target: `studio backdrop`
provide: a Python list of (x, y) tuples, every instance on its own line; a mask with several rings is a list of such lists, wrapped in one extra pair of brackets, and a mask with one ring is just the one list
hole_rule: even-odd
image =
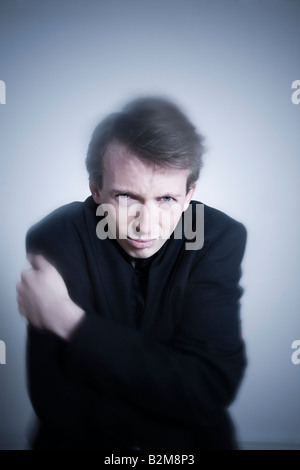
[(1, 276), (0, 289), (0, 449), (26, 449), (34, 417), (27, 392), (25, 352), (27, 322), (18, 314), (15, 287), (26, 264), (24, 237), (28, 228), (57, 206), (76, 200), (83, 200), (90, 194), (84, 163), (88, 143), (95, 124), (108, 113), (117, 110), (132, 97), (153, 94), (168, 97), (178, 103), (206, 138), (205, 164), (198, 183), (195, 199), (222, 210), (245, 225), (248, 232), (248, 242), (243, 265), (241, 314), (243, 335), (247, 347), (248, 365), (244, 381), (231, 410), (242, 448), (300, 448), (300, 410), (299, 403), (300, 381), (300, 248), (300, 168), (299, 143), (300, 121), (300, 2), (296, 0), (109, 0), (1, 0), (0, 5), (0, 215)]

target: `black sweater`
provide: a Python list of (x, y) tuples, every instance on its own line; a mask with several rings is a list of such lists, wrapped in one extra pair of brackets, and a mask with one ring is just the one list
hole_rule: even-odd
[(27, 349), (28, 381), (30, 397), (39, 422), (38, 432), (33, 443), (33, 449), (98, 449), (111, 450), (139, 448), (155, 450), (186, 449), (218, 449), (235, 447), (234, 432), (226, 410), (235, 397), (245, 368), (244, 342), (241, 337), (239, 313), (240, 299), (243, 290), (239, 285), (242, 258), (245, 250), (246, 231), (243, 225), (218, 210), (204, 205), (204, 246), (196, 251), (185, 250), (185, 240), (170, 238), (159, 251), (135, 270), (129, 258), (116, 241), (111, 239), (99, 240), (96, 234), (96, 205), (90, 196), (85, 202), (75, 202), (59, 208), (28, 231), (26, 243), (27, 251), (42, 254), (55, 265), (65, 281), (71, 298), (86, 311), (86, 315), (68, 343), (52, 334), (29, 326)]

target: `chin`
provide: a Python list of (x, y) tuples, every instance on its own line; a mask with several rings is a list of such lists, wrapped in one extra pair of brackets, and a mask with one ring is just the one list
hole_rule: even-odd
[(127, 254), (134, 258), (141, 259), (149, 258), (150, 257), (156, 253), (159, 249), (160, 247), (156, 249), (146, 249), (148, 248), (142, 249), (134, 250), (131, 248), (126, 250)]
[(159, 243), (154, 246), (152, 246), (148, 248), (142, 248), (140, 249), (132, 247), (132, 246), (125, 242), (126, 243), (120, 243), (121, 246), (128, 255), (134, 258), (141, 259), (149, 258), (150, 257), (156, 253), (161, 248), (164, 243)]

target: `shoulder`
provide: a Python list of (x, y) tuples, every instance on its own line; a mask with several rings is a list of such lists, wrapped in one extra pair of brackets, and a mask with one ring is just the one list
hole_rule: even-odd
[(208, 250), (219, 247), (222, 249), (233, 247), (235, 247), (243, 252), (245, 248), (247, 236), (247, 231), (243, 223), (233, 218), (224, 212), (198, 201), (191, 201), (191, 204), (193, 216), (193, 228), (197, 235), (197, 226), (202, 228), (203, 236), (203, 248), (200, 250), (202, 255)]
[(246, 234), (246, 229), (244, 225), (239, 221), (233, 218), (224, 212), (210, 206), (204, 204), (204, 219), (205, 227), (207, 228), (208, 232), (217, 235), (227, 230)]
[(85, 222), (85, 212), (90, 202), (90, 198), (88, 198), (83, 202), (76, 201), (59, 207), (43, 218), (29, 229), (26, 235), (26, 245), (27, 251), (42, 251), (51, 245), (58, 244), (62, 241), (67, 239), (71, 242), (74, 238), (74, 234), (79, 233), (84, 228)]
[(246, 232), (245, 226), (239, 221), (233, 218), (224, 212), (220, 210), (210, 206), (200, 201), (192, 200), (190, 204), (192, 208), (193, 218), (194, 223), (195, 221), (196, 213), (201, 205), (203, 213), (204, 218), (204, 222), (205, 226), (209, 232), (216, 235), (220, 232), (232, 228), (242, 232)]

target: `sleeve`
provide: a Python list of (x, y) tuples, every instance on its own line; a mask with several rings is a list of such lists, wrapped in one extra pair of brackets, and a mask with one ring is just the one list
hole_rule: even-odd
[[(38, 329), (28, 324), (27, 345), (27, 382), (30, 399), (34, 410), (42, 426), (46, 427), (55, 438), (57, 442), (64, 439), (69, 443), (77, 442), (81, 444), (89, 439), (95, 428), (99, 432), (99, 422), (107, 435), (115, 436), (115, 422), (126, 425), (126, 410), (99, 387), (96, 388), (77, 372), (75, 363), (73, 368), (71, 362), (67, 360), (68, 344), (52, 333)], [(78, 302), (84, 308), (93, 306), (93, 297), (90, 280), (87, 269), (81, 269), (86, 263), (84, 252), (81, 247), (81, 240), (76, 238), (73, 227), (66, 223), (63, 229), (64, 237), (60, 236), (62, 232), (61, 223), (54, 223), (51, 219), (51, 223), (43, 223), (30, 229), (26, 238), (26, 251), (44, 255), (50, 262), (54, 264), (64, 279), (72, 298), (76, 288)], [(74, 280), (74, 271), (76, 274), (76, 284)], [(65, 244), (65, 237), (69, 242)], [(78, 284), (81, 288), (78, 293)]]
[[(114, 396), (102, 392), (101, 387), (96, 388), (81, 378), (66, 359), (66, 343), (50, 333), (38, 330), (29, 325), (28, 329), (27, 352), (27, 363), (29, 394), (33, 408), (41, 424), (51, 431), (51, 442), (57, 443), (62, 440), (73, 447), (75, 442), (81, 448), (83, 443), (89, 441), (92, 448), (95, 435), (99, 440), (102, 432), (102, 439), (108, 439), (108, 445), (112, 445), (110, 439), (116, 441), (128, 433), (137, 426), (142, 426), (141, 417), (134, 407), (129, 404), (116, 400)], [(99, 446), (99, 441), (94, 444), (95, 449)]]
[(243, 342), (240, 331), (239, 308), (242, 289), (239, 285), (241, 274), (241, 265), (246, 243), (246, 231), (243, 225), (236, 222), (230, 225), (211, 245), (192, 270), (185, 296), (185, 308), (179, 320), (172, 340), (167, 343), (159, 342), (139, 331), (117, 324), (90, 312), (76, 332), (67, 347), (66, 354), (67, 362), (74, 364), (86, 382), (117, 400), (122, 400), (143, 412), (169, 420), (175, 419), (185, 425), (210, 426), (217, 420), (221, 410), (230, 405), (235, 396), (242, 377), (246, 362)]

